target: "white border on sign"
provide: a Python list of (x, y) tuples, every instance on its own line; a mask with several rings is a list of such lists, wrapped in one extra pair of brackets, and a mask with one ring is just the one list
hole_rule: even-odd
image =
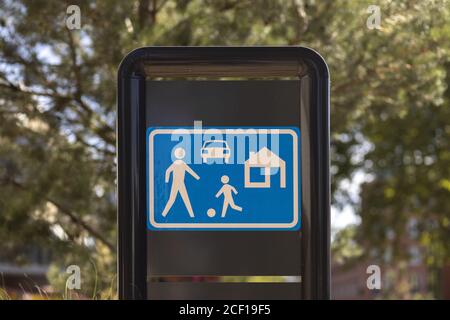
[[(216, 229), (249, 228), (254, 229), (258, 228), (263, 229), (289, 229), (296, 226), (299, 218), (298, 213), (298, 140), (297, 132), (291, 129), (284, 129), (274, 128), (281, 134), (290, 134), (293, 138), (293, 196), (294, 204), (293, 221), (290, 223), (156, 223), (154, 215), (154, 182), (153, 180), (154, 170), (153, 147), (153, 140), (155, 135), (160, 134), (171, 134), (175, 131), (180, 129), (156, 129), (152, 130), (148, 139), (149, 145), (148, 144), (149, 178), (148, 182), (149, 190), (149, 220), (151, 225), (156, 228), (178, 228), (201, 229)], [(213, 129), (221, 133), (246, 134), (246, 133), (236, 129), (224, 128), (226, 129)], [(186, 129), (186, 133), (193, 134), (202, 134), (211, 128), (205, 129)], [(261, 128), (262, 130), (267, 129), (265, 128)], [(259, 130), (259, 128), (254, 129)]]

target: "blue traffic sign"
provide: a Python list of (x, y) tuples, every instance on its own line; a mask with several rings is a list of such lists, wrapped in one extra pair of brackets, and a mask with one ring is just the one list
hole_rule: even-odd
[(192, 127), (151, 127), (147, 129), (147, 202), (148, 228), (152, 230), (298, 230), (300, 226), (301, 191), (300, 140), (300, 130), (294, 127), (246, 128), (206, 128), (196, 125)]

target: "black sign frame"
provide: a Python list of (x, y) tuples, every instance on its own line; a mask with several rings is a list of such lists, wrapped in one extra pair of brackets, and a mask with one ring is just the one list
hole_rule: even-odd
[[(293, 71), (302, 77), (308, 75), (309, 79), (307, 89), (309, 95), (306, 104), (307, 125), (310, 142), (308, 147), (309, 161), (308, 184), (301, 187), (308, 189), (309, 214), (302, 214), (302, 230), (304, 237), (302, 248), (303, 265), (302, 284), (302, 298), (307, 299), (330, 299), (330, 190), (329, 167), (329, 75), (328, 68), (323, 58), (315, 51), (302, 47), (145, 47), (134, 50), (126, 56), (119, 67), (118, 76), (117, 121), (117, 153), (118, 171), (117, 175), (118, 223), (118, 286), (120, 299), (145, 299), (147, 294), (146, 259), (146, 225), (145, 140), (145, 80), (149, 72), (163, 72), (167, 70), (187, 74), (196, 68), (205, 75), (212, 76), (220, 66), (228, 66), (231, 73), (234, 67), (239, 66), (239, 72), (251, 73), (261, 69), (273, 74), (285, 74)], [(296, 64), (293, 70), (292, 61)]]

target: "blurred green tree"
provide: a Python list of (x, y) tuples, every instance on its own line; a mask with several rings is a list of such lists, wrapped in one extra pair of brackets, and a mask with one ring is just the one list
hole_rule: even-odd
[[(20, 261), (19, 249), (30, 244), (46, 247), (53, 252), (54, 265), (50, 272), (52, 281), (63, 292), (61, 275), (68, 264), (78, 264), (87, 272), (83, 288), (86, 295), (97, 297), (107, 296), (115, 276), (116, 226), (115, 191), (115, 88), (116, 70), (122, 58), (134, 48), (147, 45), (304, 45), (318, 50), (328, 61), (332, 80), (332, 181), (333, 203), (337, 208), (351, 202), (362, 221), (356, 230), (345, 234), (359, 243), (365, 256), (381, 260), (389, 250), (396, 259), (408, 259), (402, 245), (403, 238), (412, 227), (417, 229), (416, 240), (425, 248), (423, 261), (436, 268), (448, 262), (450, 237), (450, 92), (448, 88), (450, 68), (450, 1), (377, 1), (382, 13), (380, 29), (369, 30), (366, 25), (368, 1), (259, 0), (178, 0), (88, 1), (0, 0), (0, 251)], [(81, 8), (81, 30), (68, 30), (65, 25), (66, 7), (75, 3)], [(348, 183), (354, 175), (362, 173), (364, 177), (359, 199), (348, 193)], [(340, 242), (337, 248), (346, 247)]]

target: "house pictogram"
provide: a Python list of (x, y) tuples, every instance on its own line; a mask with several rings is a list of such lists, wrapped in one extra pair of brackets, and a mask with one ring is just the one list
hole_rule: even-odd
[[(245, 188), (271, 188), (271, 176), (274, 171), (279, 173), (280, 181), (280, 188), (286, 188), (286, 166), (285, 161), (266, 147), (264, 147), (257, 152), (250, 152), (249, 160), (248, 158), (244, 163), (245, 171)], [(264, 177), (264, 181), (260, 182), (252, 181), (251, 172), (251, 168), (259, 168)]]

